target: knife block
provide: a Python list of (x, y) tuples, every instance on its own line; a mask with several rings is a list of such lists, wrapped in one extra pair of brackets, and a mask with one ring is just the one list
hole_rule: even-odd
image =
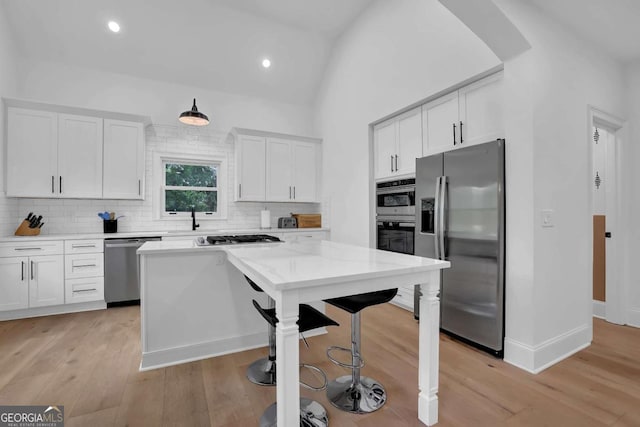
[(16, 230), (14, 234), (17, 236), (32, 236), (39, 235), (40, 233), (40, 228), (29, 228), (29, 223), (27, 220), (23, 220), (19, 227)]

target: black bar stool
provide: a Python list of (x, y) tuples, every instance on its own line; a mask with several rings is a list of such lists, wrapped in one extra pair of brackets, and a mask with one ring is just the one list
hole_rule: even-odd
[[(337, 346), (332, 346), (327, 349), (327, 356), (331, 361), (340, 366), (351, 369), (351, 375), (342, 376), (330, 382), (327, 387), (327, 397), (331, 404), (344, 411), (361, 414), (375, 411), (381, 408), (386, 402), (386, 393), (383, 386), (374, 379), (360, 375), (360, 370), (365, 364), (360, 352), (361, 344), (361, 326), (360, 311), (367, 307), (388, 302), (397, 294), (397, 288), (380, 291), (325, 300), (325, 302), (351, 313), (351, 349)], [(331, 352), (335, 350), (344, 351), (351, 353), (351, 364), (341, 362), (332, 356)]]
[[(250, 382), (258, 385), (269, 386), (274, 386), (276, 383), (276, 366), (275, 362), (276, 358), (276, 349), (275, 345), (276, 333), (275, 328), (270, 322), (268, 333), (269, 344), (268, 347), (269, 350), (268, 357), (259, 359), (255, 361), (247, 368), (246, 375)], [(246, 276), (245, 277), (251, 287), (258, 292), (264, 292), (258, 285)], [(275, 309), (275, 302), (271, 297), (267, 297), (268, 310)]]
[[(305, 398), (300, 398), (300, 427), (328, 427), (328, 416), (326, 410), (319, 402)], [(339, 326), (339, 324), (321, 312), (307, 304), (300, 304), (298, 326), (300, 334), (313, 329), (329, 326)], [(277, 404), (273, 403), (265, 410), (260, 420), (259, 427), (277, 427)], [(275, 331), (277, 320), (275, 307), (262, 308), (257, 301), (253, 300), (253, 304), (256, 309), (269, 324), (271, 330)], [(328, 382), (325, 373), (318, 367), (306, 364), (299, 365), (318, 373), (323, 378), (323, 384), (318, 388), (300, 381), (301, 386), (314, 391), (320, 391), (326, 388)], [(269, 368), (273, 375), (273, 384), (275, 384), (276, 362), (275, 357), (275, 333), (274, 340), (270, 339)], [(263, 290), (247, 277), (248, 282), (256, 290)], [(250, 366), (252, 366), (265, 359), (261, 359)], [(306, 340), (303, 335), (303, 339), (308, 348)], [(270, 358), (273, 351), (273, 359)]]

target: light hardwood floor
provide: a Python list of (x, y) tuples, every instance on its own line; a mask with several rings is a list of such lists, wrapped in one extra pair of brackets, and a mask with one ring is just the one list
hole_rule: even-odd
[[(142, 373), (138, 371), (140, 356), (139, 329), (139, 306), (12, 321), (0, 322), (0, 404), (64, 404), (67, 426), (200, 426), (233, 427), (255, 426), (263, 410), (275, 400), (275, 388), (254, 386), (245, 379), (244, 372), (249, 363), (265, 354), (264, 348)], [(538, 375), (532, 375), (441, 335), (440, 402), (440, 426), (640, 426), (640, 330), (595, 320), (593, 345)], [(343, 413), (330, 406), (323, 393), (300, 392), (319, 401), (329, 410), (331, 426), (356, 427), (421, 426), (417, 419), (417, 324), (409, 312), (388, 304), (366, 309), (363, 313), (363, 352), (367, 365), (362, 371), (385, 384), (389, 396), (387, 405), (376, 413), (360, 416)], [(310, 350), (301, 345), (301, 360), (322, 367), (330, 378), (344, 374), (345, 370), (327, 361), (324, 350), (328, 345), (349, 343), (349, 318), (344, 312), (328, 306), (327, 313), (343, 325), (322, 336), (310, 338)]]

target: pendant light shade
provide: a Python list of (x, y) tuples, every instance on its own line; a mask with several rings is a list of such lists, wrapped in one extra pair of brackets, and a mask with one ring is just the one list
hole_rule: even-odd
[(196, 104), (196, 100), (194, 97), (192, 109), (181, 113), (179, 117), (179, 121), (185, 124), (189, 125), (200, 126), (204, 126), (209, 124), (209, 120), (206, 115), (198, 111)]

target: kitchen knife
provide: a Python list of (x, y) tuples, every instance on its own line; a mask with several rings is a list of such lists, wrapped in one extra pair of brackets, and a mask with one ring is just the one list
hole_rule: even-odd
[(33, 212), (30, 212), (27, 217), (26, 220), (29, 221), (30, 221), (32, 216), (33, 216)]
[(30, 219), (29, 224), (29, 228), (34, 228), (36, 224), (37, 220), (37, 217), (35, 215)]
[(42, 228), (42, 227), (44, 224), (44, 222), (43, 222), (39, 224), (38, 227), (38, 228)]

